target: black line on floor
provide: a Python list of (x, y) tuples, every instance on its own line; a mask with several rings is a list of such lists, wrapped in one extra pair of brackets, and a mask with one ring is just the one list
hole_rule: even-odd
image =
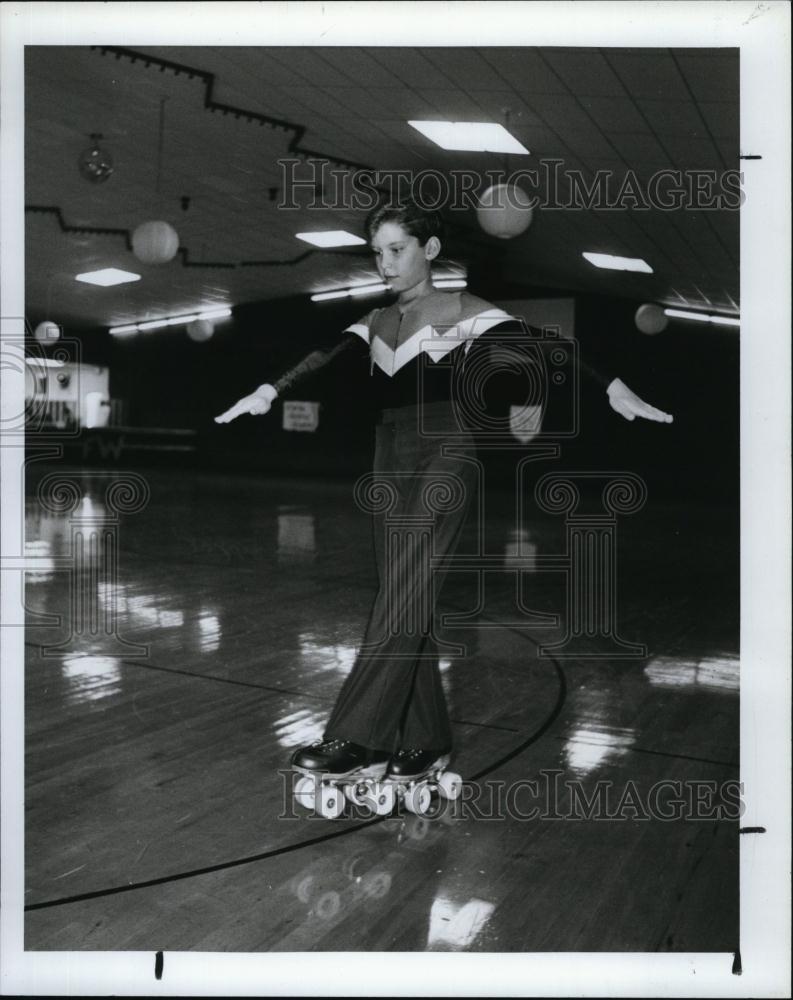
[[(30, 912), (115, 895), (230, 869), (288, 854), (351, 834), (387, 820), (390, 816), (376, 816), (370, 820), (327, 833), (321, 836), (250, 856), (140, 882), (75, 895), (26, 905), (23, 911)], [(559, 683), (559, 689), (554, 707), (546, 721), (514, 750), (500, 758), (487, 768), (464, 780), (475, 781), (497, 769), (517, 756), (544, 734), (560, 713), (567, 697), (567, 685), (565, 676), (558, 662), (547, 656), (555, 669)], [(539, 644), (529, 636), (514, 630), (519, 635), (539, 649)]]
[[(207, 674), (197, 673), (189, 670), (171, 667), (166, 667), (148, 662), (121, 658), (119, 662), (126, 666), (147, 669), (152, 671), (185, 676), (195, 679), (218, 682), (230, 685), (256, 689), (273, 693), (279, 693), (296, 695), (328, 701), (332, 701), (331, 697), (311, 694), (295, 689), (283, 688), (253, 682), (249, 682)], [(28, 642), (24, 645), (41, 651), (44, 647), (39, 644)], [(91, 654), (73, 654), (77, 656), (87, 656)]]
[[(211, 681), (260, 690), (273, 694), (284, 693), (321, 701), (332, 702), (333, 698), (329, 696), (310, 693), (302, 690), (279, 687), (259, 683), (242, 681), (210, 674), (197, 673), (186, 669), (172, 668), (137, 660), (128, 660), (121, 658), (120, 662), (125, 666), (136, 667), (164, 673), (186, 676), (194, 679)], [(518, 729), (514, 727), (501, 726), (493, 723), (484, 723), (463, 719), (452, 718), (451, 721), (460, 725), (467, 725), (507, 732), (518, 733)], [(36, 649), (40, 652), (44, 648), (40, 644), (25, 642), (25, 646)], [(91, 654), (74, 654), (79, 656)]]
[(277, 848), (254, 855), (148, 880), (75, 895), (26, 905), (23, 909), (27, 912), (116, 895), (145, 888), (171, 883), (198, 876), (234, 868), (291, 853), (302, 848), (313, 846), (352, 833), (387, 817), (376, 817), (375, 819), (353, 826), (330, 832), (318, 837)]
[(138, 661), (122, 659), (122, 663), (127, 666), (147, 669), (152, 671), (186, 676), (194, 679), (212, 681), (229, 685), (255, 689), (275, 694), (279, 693), (295, 695), (327, 701), (334, 700), (329, 696), (309, 694), (297, 689), (284, 688), (253, 682), (247, 682), (210, 674), (203, 674), (178, 668), (170, 668), (155, 664)]
[[(321, 836), (250, 856), (140, 882), (26, 905), (25, 912), (55, 907), (157, 886), (230, 869), (288, 854), (357, 832), (385, 821), (390, 816), (376, 816), (370, 820), (327, 833)], [(565, 705), (568, 689), (565, 673), (557, 660), (546, 654), (544, 659), (550, 662), (556, 674), (558, 682), (557, 698), (547, 718), (534, 732), (510, 752), (502, 756), (488, 766), (466, 778), (468, 782), (476, 781), (492, 773), (518, 756), (543, 736), (560, 715)], [(147, 666), (152, 669), (183, 674), (193, 677), (223, 681), (248, 687), (259, 687), (249, 682), (230, 681), (224, 678), (214, 678), (169, 668), (156, 667), (131, 661), (123, 661), (138, 666)], [(540, 644), (522, 630), (505, 626), (505, 631), (510, 631), (532, 644), (538, 649)], [(655, 751), (638, 751), (663, 756), (678, 756), (684, 759), (698, 759)], [(285, 689), (270, 689), (278, 692)], [(724, 762), (708, 762), (720, 764)]]
[[(465, 779), (467, 781), (476, 781), (490, 774), (519, 755), (540, 738), (556, 720), (563, 709), (567, 696), (567, 684), (565, 675), (559, 663), (551, 657), (547, 657), (550, 661), (556, 673), (559, 685), (556, 701), (549, 715), (539, 728), (513, 750), (504, 755), (489, 766)], [(538, 644), (534, 643), (538, 648)]]
[(482, 723), (464, 719), (454, 718), (452, 716), (451, 721), (456, 724), (461, 725), (467, 725), (479, 728), (484, 728), (513, 733), (518, 733), (521, 731), (514, 727), (503, 726), (492, 723)]

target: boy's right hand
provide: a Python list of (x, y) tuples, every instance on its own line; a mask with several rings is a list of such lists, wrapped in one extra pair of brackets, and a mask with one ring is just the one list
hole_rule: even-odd
[(272, 402), (277, 396), (277, 392), (271, 384), (264, 384), (253, 393), (241, 399), (226, 411), (215, 418), (215, 423), (227, 423), (243, 414), (260, 415), (266, 414), (270, 410)]

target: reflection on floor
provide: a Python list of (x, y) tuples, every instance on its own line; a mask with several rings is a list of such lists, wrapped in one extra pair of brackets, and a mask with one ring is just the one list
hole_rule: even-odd
[[(738, 688), (737, 533), (730, 511), (651, 506), (619, 523), (619, 635), (648, 649), (643, 659), (551, 658), (539, 652), (565, 629), (565, 576), (546, 562), (566, 549), (564, 522), (541, 514), (518, 526), (507, 498), (489, 503), (484, 550), (492, 559), (479, 587), (470, 569), (450, 574), (443, 592), (446, 637), (465, 646), (465, 656), (444, 656), (442, 670), (455, 730), (457, 768), (468, 780), (462, 799), (424, 818), (401, 812), (381, 821), (360, 815), (329, 821), (292, 809), (286, 765), (292, 748), (319, 737), (338, 688), (352, 666), (376, 585), (369, 522), (353, 505), (349, 486), (152, 474), (146, 510), (119, 517), (106, 503), (106, 483), (75, 470), (82, 497), (74, 511), (44, 510), (30, 482), (26, 552), (37, 559), (27, 577), (26, 826), (26, 949), (223, 950), (732, 951), (738, 938)], [(471, 524), (461, 550), (476, 551)]]

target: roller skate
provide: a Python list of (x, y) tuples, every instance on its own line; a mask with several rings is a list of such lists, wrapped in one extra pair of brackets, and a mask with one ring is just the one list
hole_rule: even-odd
[(326, 739), (296, 751), (292, 759), (292, 769), (300, 775), (294, 786), (294, 799), (298, 804), (315, 811), (326, 819), (338, 818), (344, 811), (345, 801), (379, 815), (387, 815), (394, 808), (395, 792), (389, 783), (383, 781), (389, 758), (388, 752), (371, 750), (347, 740)]
[(403, 749), (398, 751), (391, 757), (385, 775), (385, 782), (393, 787), (396, 798), (403, 803), (407, 811), (418, 816), (424, 816), (429, 812), (433, 793), (437, 793), (442, 799), (453, 801), (460, 796), (462, 789), (462, 779), (460, 775), (447, 769), (450, 761), (450, 754), (418, 749)]

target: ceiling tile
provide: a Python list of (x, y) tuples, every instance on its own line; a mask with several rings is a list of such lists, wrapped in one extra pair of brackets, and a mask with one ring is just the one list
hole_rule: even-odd
[(604, 159), (615, 156), (615, 152), (619, 155), (617, 148), (603, 133), (590, 125), (589, 129), (575, 130), (565, 130), (562, 137), (565, 144), (572, 152), (588, 163), (593, 159)]
[(698, 106), (713, 137), (725, 138), (739, 135), (739, 106), (737, 102), (699, 102)]
[(443, 88), (449, 85), (449, 78), (417, 49), (385, 47), (373, 50), (372, 56), (388, 71), (406, 85), (412, 88)]
[(607, 131), (640, 133), (649, 130), (645, 120), (632, 101), (627, 98), (606, 98), (582, 97), (581, 103), (602, 130)]
[(737, 101), (739, 97), (739, 64), (738, 49), (732, 50), (685, 50), (676, 54), (676, 60), (695, 98), (701, 101)]
[(586, 131), (592, 128), (592, 120), (575, 97), (567, 95), (556, 95), (538, 94), (530, 97), (526, 95), (526, 100), (532, 110), (541, 117), (546, 124), (554, 128), (562, 137), (567, 129)]
[(458, 89), (437, 89), (427, 90), (420, 90), (420, 95), (430, 106), (435, 108), (438, 120), (449, 121), (477, 121), (481, 119), (481, 108), (476, 104), (475, 100), (466, 93)]
[(347, 84), (354, 83), (368, 87), (387, 88), (397, 87), (401, 89), (404, 84), (401, 78), (389, 70), (377, 56), (376, 50), (372, 53), (357, 48), (328, 46), (321, 50), (322, 58), (347, 78)]
[(737, 135), (728, 138), (716, 137), (714, 140), (728, 169), (739, 169), (741, 163), (740, 158), (740, 146)]
[(470, 92), (478, 90), (497, 90), (503, 88), (503, 78), (493, 67), (490, 62), (475, 49), (466, 49), (426, 48), (421, 50), (422, 55), (437, 68), (451, 84), (461, 87)]
[(509, 82), (531, 106), (531, 96), (538, 94), (565, 94), (569, 92), (565, 83), (546, 63), (536, 51), (529, 49), (524, 50), (504, 49), (480, 49), (479, 51), (501, 77)]
[[(484, 181), (505, 167), (541, 169), (542, 159), (560, 158), (564, 169), (605, 168), (622, 178), (630, 166), (642, 178), (659, 163), (665, 146), (679, 167), (719, 167), (722, 159), (737, 166), (737, 104), (727, 85), (708, 83), (703, 74), (734, 76), (733, 55), (649, 50), (428, 49), (146, 48), (150, 66), (83, 48), (28, 49), (26, 196), (29, 204), (57, 205), (66, 224), (128, 229), (159, 214), (173, 222), (192, 261), (230, 263), (235, 267), (185, 268), (179, 258), (159, 268), (146, 267), (143, 281), (114, 290), (75, 287), (74, 273), (110, 263), (131, 270), (140, 267), (121, 235), (60, 232), (56, 216), (27, 213), (27, 297), (34, 313), (56, 289), (59, 314), (93, 324), (190, 309), (200, 300), (255, 301), (345, 283), (353, 274), (372, 273), (370, 259), (345, 252), (312, 253), (298, 265), (242, 266), (247, 261), (291, 261), (305, 252), (293, 235), (305, 223), (359, 231), (362, 212), (342, 209), (279, 211), (268, 190), (284, 182), (280, 162), (295, 141), (316, 153), (390, 169), (475, 170)], [(472, 211), (453, 223), (448, 252), (463, 261), (473, 261), (508, 251), (522, 280), (551, 275), (562, 286), (661, 296), (676, 286), (721, 302), (729, 294), (737, 299), (737, 213), (674, 213), (554, 210), (541, 208), (529, 233), (506, 248), (480, 233)], [(405, 125), (412, 116), (496, 121), (507, 105), (512, 128), (533, 153), (528, 157), (443, 151)], [(651, 259), (657, 271), (642, 282), (596, 273), (580, 259), (580, 250), (596, 246), (628, 248)], [(206, 110), (205, 80), (158, 69), (156, 55), (214, 75), (212, 99), (247, 111), (287, 119), (285, 130)], [(80, 176), (75, 163), (91, 132), (99, 130), (117, 169), (105, 185), (92, 185)], [(167, 98), (164, 167), (157, 191), (158, 119), (161, 99)], [(190, 210), (181, 212), (180, 197), (190, 195)]]
[(670, 100), (666, 101), (641, 99), (637, 102), (654, 132), (659, 135), (681, 135), (694, 137), (704, 135), (706, 131), (702, 118), (695, 103), (690, 100)]
[(573, 93), (590, 97), (624, 96), (625, 89), (602, 54), (596, 51), (566, 50), (551, 50), (545, 54), (545, 58), (557, 75), (563, 79)]
[(696, 137), (675, 135), (667, 135), (662, 138), (664, 145), (672, 158), (674, 165), (681, 169), (720, 169), (722, 165), (720, 154), (713, 142), (705, 136)]
[(655, 137), (648, 133), (636, 134), (624, 134), (610, 133), (609, 138), (611, 142), (624, 158), (626, 162), (633, 166), (648, 164), (662, 168), (671, 166), (669, 156)]
[(691, 96), (671, 54), (663, 50), (643, 50), (631, 52), (617, 49), (607, 49), (602, 51), (605, 58), (622, 81), (626, 89), (635, 98), (641, 98), (661, 100), (686, 100)]

